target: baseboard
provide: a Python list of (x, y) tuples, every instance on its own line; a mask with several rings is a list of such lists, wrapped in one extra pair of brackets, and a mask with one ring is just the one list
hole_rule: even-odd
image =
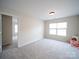
[(19, 47), (23, 47), (24, 46), (35, 42), (41, 40), (41, 39), (32, 41), (29, 42), (18, 46)]
[(1, 46), (5, 47), (3, 46), (8, 46), (12, 44), (6, 44)]

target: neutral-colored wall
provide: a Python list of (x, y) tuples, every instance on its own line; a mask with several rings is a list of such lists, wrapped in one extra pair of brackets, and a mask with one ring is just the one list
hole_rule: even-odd
[(78, 19), (78, 23), (77, 21), (78, 25), (78, 38), (79, 36), (79, 16)]
[(1, 57), (2, 47), (2, 19), (1, 21), (2, 18), (0, 14), (0, 55)]
[[(79, 21), (79, 16), (69, 16), (71, 17), (60, 18), (58, 19), (48, 20), (44, 22), (44, 37), (47, 38), (58, 40), (63, 41), (67, 41), (71, 36), (78, 35), (79, 29), (78, 31), (79, 25), (78, 27)], [(54, 23), (55, 22), (67, 22), (68, 23), (67, 28), (67, 37), (58, 36), (50, 35), (48, 33), (48, 26), (50, 23)]]
[[(12, 17), (12, 46), (16, 48), (17, 46), (18, 48), (18, 39), (17, 41), (18, 37), (18, 18), (16, 17)], [(17, 33), (16, 31), (17, 28)], [(16, 27), (16, 25), (17, 25), (17, 26)]]
[(19, 43), (19, 46), (31, 43), (32, 42), (42, 39), (43, 39), (43, 21), (37, 19), (30, 16), (23, 16), (21, 20), (19, 20), (19, 41), (18, 39)]
[(33, 16), (26, 14), (20, 13), (20, 12), (8, 9), (6, 10), (7, 9), (2, 9), (0, 13), (3, 14), (12, 15), (13, 16), (17, 16), (18, 18), (18, 29), (19, 27), (18, 32), (18, 46), (20, 47), (33, 42), (39, 40), (43, 39), (43, 21), (33, 17)]
[(12, 17), (11, 16), (3, 15), (2, 16), (2, 43), (3, 41), (2, 45), (12, 44)]

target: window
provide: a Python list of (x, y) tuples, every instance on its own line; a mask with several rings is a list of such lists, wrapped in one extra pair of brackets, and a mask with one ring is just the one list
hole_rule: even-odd
[(19, 25), (15, 24), (15, 33), (19, 32), (18, 31), (18, 26)]
[(53, 23), (49, 24), (49, 34), (52, 35), (57, 35), (62, 36), (66, 36), (67, 32), (66, 34), (67, 30), (67, 22), (63, 22), (59, 23)]

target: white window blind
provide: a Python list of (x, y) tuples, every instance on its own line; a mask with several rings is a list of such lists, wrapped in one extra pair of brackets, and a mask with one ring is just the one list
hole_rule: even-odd
[(67, 35), (67, 22), (62, 22), (60, 23), (53, 23), (49, 24), (49, 33), (50, 35), (54, 35), (65, 36)]

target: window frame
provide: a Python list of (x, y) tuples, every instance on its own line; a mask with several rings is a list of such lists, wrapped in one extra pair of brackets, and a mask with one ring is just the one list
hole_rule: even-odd
[[(57, 22), (56, 24), (55, 22), (56, 26), (56, 28), (50, 28), (50, 24), (54, 24), (55, 23), (49, 23), (49, 26), (48, 29), (49, 27), (48, 31), (49, 35), (53, 35), (60, 36), (67, 36), (67, 26), (67, 22)], [(57, 28), (58, 25), (57, 24), (60, 23), (66, 23), (66, 28)], [(66, 30), (65, 34), (66, 33), (65, 35), (58, 35), (58, 30)], [(50, 34), (50, 30), (52, 29), (55, 29), (56, 30), (56, 34)]]

